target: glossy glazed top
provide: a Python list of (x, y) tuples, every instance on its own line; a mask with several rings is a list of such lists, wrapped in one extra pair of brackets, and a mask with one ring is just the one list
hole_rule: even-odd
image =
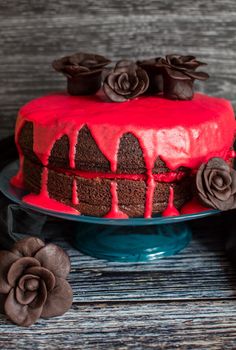
[[(161, 157), (170, 169), (174, 169), (180, 166), (184, 166), (192, 168), (198, 167), (201, 163), (216, 155), (225, 158), (232, 144), (235, 130), (235, 122), (233, 110), (229, 101), (200, 94), (195, 94), (194, 99), (190, 101), (174, 101), (156, 97), (143, 97), (123, 103), (113, 103), (101, 100), (100, 96), (75, 97), (62, 93), (56, 93), (33, 100), (20, 109), (16, 131), (16, 136), (21, 128), (24, 121), (32, 121), (34, 125), (34, 150), (45, 166), (52, 147), (55, 141), (64, 134), (68, 135), (70, 140), (76, 138), (81, 127), (86, 123), (90, 130), (99, 148), (110, 162), (112, 171), (115, 171), (120, 137), (125, 133), (132, 132), (138, 139), (142, 148), (144, 148), (144, 157), (149, 164), (148, 168), (152, 168), (157, 156)], [(72, 169), (74, 165), (73, 156), (70, 163)]]

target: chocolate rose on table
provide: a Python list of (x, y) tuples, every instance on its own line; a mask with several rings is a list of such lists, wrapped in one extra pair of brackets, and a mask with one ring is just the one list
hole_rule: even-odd
[[(165, 59), (160, 57), (140, 62), (140, 65), (149, 72), (149, 75), (153, 74), (152, 82), (154, 78), (159, 82), (158, 90), (163, 91), (164, 96), (170, 99), (184, 100), (188, 100), (192, 99), (193, 95), (193, 86), (194, 80), (205, 80), (210, 77), (207, 73), (203, 72), (196, 72), (196, 70), (199, 66), (206, 65), (205, 63), (199, 61), (193, 56), (185, 56), (173, 54), (174, 55), (167, 55)], [(156, 78), (159, 76), (159, 79)]]
[(147, 73), (140, 67), (132, 61), (122, 60), (118, 62), (113, 70), (109, 72), (105, 78), (103, 85), (103, 89), (105, 94), (111, 101), (116, 102), (123, 102), (136, 97), (144, 93), (148, 89), (149, 79)]
[(64, 314), (70, 307), (72, 303), (72, 289), (65, 279), (70, 271), (70, 261), (68, 255), (59, 247), (53, 244), (45, 245), (39, 238), (30, 237), (17, 242), (10, 251), (0, 251), (0, 287), (1, 299), (5, 313), (13, 323), (23, 326), (30, 326), (40, 317), (47, 318)]
[(216, 209), (223, 210), (227, 210), (231, 209), (236, 208), (236, 171), (229, 166), (223, 159), (219, 158), (211, 158), (208, 162), (201, 165), (196, 175), (196, 191), (200, 201), (206, 206)]
[(101, 86), (102, 74), (103, 68), (111, 62), (104, 57), (99, 55), (84, 53), (77, 53), (70, 56), (66, 56), (60, 59), (53, 61), (52, 65), (55, 70), (64, 74), (67, 78), (67, 84), (68, 92), (72, 95), (88, 95), (95, 94), (99, 90)]

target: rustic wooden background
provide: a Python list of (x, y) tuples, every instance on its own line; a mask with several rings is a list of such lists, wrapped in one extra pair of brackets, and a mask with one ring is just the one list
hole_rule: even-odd
[(53, 71), (51, 67), (51, 61), (55, 58), (81, 50), (100, 53), (115, 59), (126, 57), (144, 58), (167, 53), (179, 52), (184, 54), (191, 53), (209, 63), (208, 71), (212, 77), (209, 81), (200, 85), (199, 89), (208, 93), (229, 98), (236, 105), (235, 87), (236, 81), (236, 0), (230, 0), (134, 0), (10, 0), (0, 0), (0, 138), (13, 133), (14, 123), (18, 108), (27, 101), (50, 91), (64, 88), (65, 84), (63, 77)]
[[(4, 317), (0, 315), (0, 348), (4, 350), (58, 349), (136, 349), (148, 349), (215, 350), (236, 348), (236, 274), (225, 254), (224, 247), (226, 230), (224, 221), (220, 223), (214, 218), (208, 224), (204, 222), (197, 226), (193, 240), (189, 247), (179, 255), (151, 264), (133, 264), (125, 265), (106, 262), (83, 256), (71, 247), (61, 238), (56, 239), (68, 252), (72, 260), (72, 271), (70, 278), (74, 292), (74, 303), (72, 309), (64, 316), (47, 321), (43, 320), (28, 330), (12, 326)], [(0, 0), (0, 138), (13, 134), (15, 118), (19, 107), (27, 101), (44, 93), (64, 88), (65, 84), (63, 77), (53, 71), (50, 65), (54, 58), (81, 50), (100, 53), (115, 59), (126, 57), (142, 58), (176, 52), (193, 54), (209, 63), (208, 70), (211, 76), (210, 80), (198, 86), (201, 91), (230, 99), (236, 108), (236, 0), (168, 0), (164, 1), (150, 0)], [(233, 213), (231, 219), (234, 224)]]

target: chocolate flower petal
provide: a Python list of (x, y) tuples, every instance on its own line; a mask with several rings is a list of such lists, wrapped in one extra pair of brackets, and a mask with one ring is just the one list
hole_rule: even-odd
[(58, 316), (63, 314), (71, 307), (73, 298), (73, 293), (71, 288), (68, 282), (65, 280), (61, 278), (56, 278), (56, 285), (54, 289), (49, 293), (46, 301), (44, 305), (41, 317), (47, 318), (50, 317)]
[(42, 267), (30, 267), (32, 268), (28, 268), (25, 273), (40, 277), (44, 282), (46, 286), (48, 291), (50, 291), (54, 288), (55, 284), (55, 277), (53, 273), (47, 269)]
[(185, 74), (180, 71), (175, 70), (170, 68), (166, 68), (166, 73), (172, 78), (176, 80), (191, 80), (191, 78)]
[[(39, 278), (39, 276), (37, 276), (27, 273), (28, 274), (24, 275), (19, 279), (18, 286), (22, 291), (28, 290), (32, 291), (38, 288)], [(37, 280), (37, 284), (36, 282)], [(33, 281), (35, 282), (32, 282)]]
[(106, 96), (109, 96), (109, 99), (114, 102), (123, 102), (127, 101), (127, 99), (121, 95), (117, 94), (113, 89), (111, 89), (107, 83), (104, 83), (103, 85), (103, 89)]
[[(226, 200), (220, 200), (216, 198), (213, 196), (209, 196), (209, 198), (214, 207), (216, 209), (222, 210), (223, 211), (227, 210), (232, 209), (234, 202), (234, 198), (232, 197)], [(210, 206), (211, 208), (212, 206), (212, 205)]]
[(202, 175), (205, 169), (206, 165), (204, 162), (199, 168), (197, 173), (196, 176), (196, 187), (199, 193), (200, 194), (205, 197), (205, 192), (203, 186)]
[(86, 53), (77, 53), (70, 56), (66, 56), (59, 59), (53, 61), (52, 64), (53, 67), (56, 71), (61, 72), (70, 78), (81, 73), (90, 72), (91, 70), (95, 71), (96, 70), (101, 70), (105, 66), (111, 62), (111, 61), (102, 56)]
[(201, 72), (189, 71), (184, 73), (186, 74), (186, 75), (194, 79), (202, 80), (203, 81), (209, 78), (209, 75), (205, 72)]
[(163, 92), (165, 97), (174, 100), (191, 100), (193, 96), (193, 94), (192, 81), (190, 80), (174, 79), (170, 77), (164, 79)]
[(11, 286), (8, 282), (7, 278), (7, 274), (11, 265), (19, 258), (14, 254), (8, 251), (0, 251), (0, 293), (2, 293), (4, 294), (9, 292), (11, 288)]
[(8, 283), (12, 286), (15, 286), (16, 282), (21, 276), (26, 269), (30, 267), (36, 266), (40, 266), (40, 265), (39, 261), (32, 257), (22, 257), (24, 258), (20, 258), (13, 263), (9, 269), (7, 276)]
[(138, 65), (145, 69), (148, 67), (148, 68), (152, 68), (154, 70), (159, 70), (159, 68), (163, 68), (164, 66), (168, 66), (168, 64), (166, 60), (164, 58), (160, 57), (156, 57), (156, 58), (149, 59), (137, 62)]
[(16, 242), (11, 250), (13, 253), (19, 256), (32, 257), (36, 254), (38, 250), (45, 246), (44, 242), (42, 241), (38, 238), (34, 237), (29, 237), (31, 238), (26, 238)]
[(233, 168), (230, 172), (231, 173), (232, 185), (231, 183), (232, 193), (233, 195), (236, 194), (236, 172)]
[(132, 70), (133, 64), (133, 62), (129, 60), (121, 60), (116, 63), (116, 68), (120, 68), (120, 69), (124, 68), (124, 72), (128, 71), (127, 70), (127, 67), (130, 67)]
[(90, 72), (88, 68), (74, 65), (67, 65), (66, 68), (62, 68), (61, 71), (66, 77), (70, 78), (78, 76), (82, 74), (85, 74)]
[(215, 189), (219, 191), (221, 190), (222, 191), (227, 188), (227, 185), (224, 184), (223, 181), (222, 177), (218, 176), (214, 174), (215, 175), (210, 177), (212, 178), (211, 181), (213, 189)]
[(213, 157), (215, 158), (211, 158), (208, 162), (206, 166), (208, 166), (206, 167), (211, 169), (212, 169), (212, 168), (220, 170), (230, 171), (230, 167), (229, 166), (223, 159), (218, 157)]
[(8, 295), (4, 306), (6, 315), (7, 315), (12, 322), (18, 325), (23, 326), (31, 326), (40, 316), (42, 312), (43, 306), (36, 308), (31, 308), (30, 306), (26, 305), (22, 305), (19, 303), (17, 301), (14, 294), (14, 289), (12, 289)]
[(211, 182), (210, 178), (211, 176), (211, 172), (212, 170), (208, 167), (206, 167), (202, 175), (202, 179), (204, 186), (205, 190), (206, 189), (212, 196), (213, 194), (211, 187)]
[(225, 172), (220, 173), (218, 170), (214, 170), (216, 171), (212, 171), (211, 175), (209, 179), (209, 180), (211, 183), (212, 188), (219, 191), (223, 191), (225, 190), (231, 185), (232, 181), (232, 176)]
[(4, 306), (6, 299), (8, 294), (1, 294), (0, 292), (0, 314), (4, 314), (5, 313)]
[(55, 276), (63, 278), (66, 278), (70, 271), (70, 260), (68, 256), (63, 249), (62, 249), (54, 244), (47, 244), (46, 246), (39, 250), (35, 256), (35, 260), (36, 259), (40, 262), (42, 267), (44, 267), (52, 272)]
[[(129, 77), (127, 73), (124, 73), (120, 75), (117, 81), (117, 83), (116, 88), (118, 93), (124, 95), (129, 95), (130, 93), (130, 88), (132, 91), (132, 83), (133, 82), (129, 81)], [(137, 82), (135, 82), (135, 86), (137, 86)]]
[[(214, 201), (212, 201), (210, 196), (207, 197), (206, 195), (199, 193), (198, 192), (198, 197), (201, 203), (206, 207), (213, 208), (213, 209), (217, 209), (217, 206), (212, 202)], [(217, 205), (218, 201), (218, 200), (215, 201)], [(212, 197), (214, 198), (213, 195)]]
[[(145, 78), (140, 74), (136, 75), (138, 74), (132, 74), (134, 75), (130, 76), (131, 90), (134, 91), (138, 91), (139, 93), (139, 89), (141, 91), (140, 87), (142, 86), (144, 87), (145, 85), (144, 80)], [(146, 73), (143, 69), (144, 74), (146, 74)]]
[(212, 190), (213, 194), (215, 198), (220, 200), (223, 201), (228, 201), (231, 196), (232, 196), (231, 189), (232, 188), (228, 188), (223, 191)]
[(33, 300), (29, 306), (32, 308), (36, 308), (36, 309), (44, 305), (47, 299), (48, 295), (48, 293), (46, 285), (44, 281), (42, 280), (39, 281), (39, 286), (37, 295), (35, 299)]
[(203, 65), (207, 65), (205, 63), (198, 61), (197, 61), (195, 57), (191, 55), (186, 55), (186, 56), (171, 54), (173, 55), (167, 55), (166, 58), (166, 62), (171, 66), (177, 68), (175, 69), (190, 70), (194, 70), (198, 67)]
[(115, 84), (117, 80), (118, 79), (120, 74), (118, 73), (116, 73), (112, 71), (112, 73), (110, 70), (110, 74), (111, 72), (112, 74), (107, 75), (107, 81), (108, 85), (112, 87), (113, 89), (115, 86)]
[(231, 172), (223, 170), (217, 170), (217, 169), (211, 171), (211, 175), (209, 178), (209, 182), (210, 182), (212, 187), (219, 190), (219, 191), (223, 191), (231, 186), (232, 182)]
[(37, 291), (22, 291), (18, 286), (15, 291), (15, 295), (17, 302), (21, 304), (22, 305), (27, 305), (31, 303), (35, 298), (37, 295)]
[(116, 91), (117, 95), (129, 95), (130, 93), (129, 89), (130, 87), (129, 77), (127, 73), (117, 74), (119, 73), (113, 73), (115, 74), (111, 74), (107, 77), (107, 81), (109, 86), (112, 90)]
[(145, 91), (145, 85), (144, 81), (139, 81), (138, 85), (134, 91), (132, 93), (132, 98), (134, 98), (138, 96), (139, 96), (141, 91)]
[(222, 181), (223, 179), (223, 184), (228, 187), (231, 186), (232, 182), (232, 174), (231, 169), (228, 169), (228, 171), (225, 170), (217, 171), (217, 173), (220, 177), (221, 175)]

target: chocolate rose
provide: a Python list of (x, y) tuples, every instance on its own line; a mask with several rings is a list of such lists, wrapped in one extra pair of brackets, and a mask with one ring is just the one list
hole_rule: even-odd
[(132, 61), (122, 60), (117, 63), (115, 67), (106, 77), (104, 81), (103, 88), (104, 92), (111, 101), (118, 102), (123, 102), (136, 97), (144, 93), (148, 89), (149, 79), (147, 73), (141, 68)]
[(100, 89), (101, 85), (101, 79), (102, 71), (105, 66), (111, 62), (104, 57), (99, 55), (84, 53), (77, 53), (70, 56), (66, 56), (60, 59), (53, 61), (52, 65), (55, 70), (64, 74), (68, 79), (67, 81), (68, 85), (68, 92), (72, 95), (88, 95), (96, 93)]
[(149, 79), (149, 86), (147, 92), (152, 94), (154, 93), (158, 93), (163, 92), (163, 71), (161, 62), (165, 59), (158, 57), (156, 58), (140, 61), (136, 63), (141, 67), (147, 72)]
[(153, 76), (152, 80), (152, 84), (155, 90), (155, 79), (158, 83), (157, 90), (159, 91), (163, 90), (164, 96), (170, 99), (188, 100), (193, 98), (193, 83), (195, 79), (201, 80), (205, 80), (210, 76), (204, 72), (196, 72), (195, 70), (200, 66), (206, 64), (197, 60), (194, 56), (167, 55), (165, 59), (160, 57), (144, 61), (139, 62), (140, 66), (142, 66), (149, 74)]
[(40, 239), (32, 237), (17, 242), (10, 251), (0, 251), (0, 292), (2, 295), (4, 311), (11, 321), (22, 326), (30, 326), (40, 317), (46, 318), (61, 315), (69, 309), (72, 303), (72, 289), (65, 279), (70, 271), (70, 263), (69, 258), (63, 250), (54, 244), (45, 245)]
[(219, 158), (211, 158), (207, 164), (202, 164), (199, 169), (196, 176), (196, 188), (197, 194), (200, 200), (205, 206), (221, 210), (228, 210), (236, 207), (236, 171), (229, 166), (223, 159)]

